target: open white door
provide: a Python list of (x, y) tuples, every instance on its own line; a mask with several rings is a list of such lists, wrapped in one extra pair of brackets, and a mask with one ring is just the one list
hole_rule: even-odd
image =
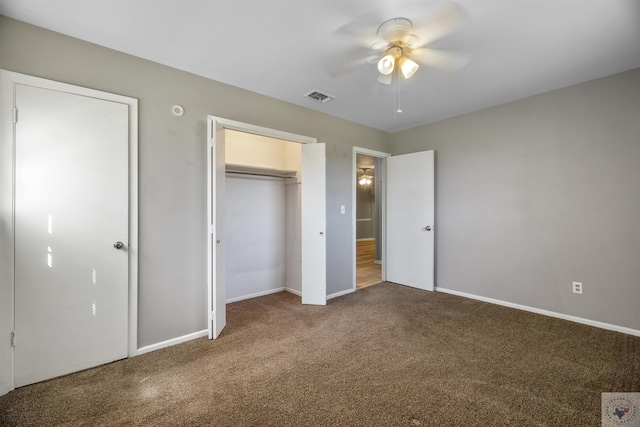
[(218, 337), (226, 324), (226, 283), (225, 260), (224, 220), (225, 198), (225, 158), (224, 154), (225, 144), (224, 138), (225, 134), (223, 125), (209, 117), (208, 124), (208, 134), (209, 138), (207, 150), (208, 172), (207, 184), (208, 222), (208, 287), (208, 322), (209, 338), (213, 339)]
[(301, 233), (302, 253), (302, 304), (326, 305), (326, 242), (325, 238), (326, 218), (325, 163), (325, 144), (321, 143), (302, 145), (302, 186), (301, 191), (302, 195), (301, 214), (302, 229)]
[(387, 281), (426, 290), (434, 290), (434, 151), (419, 152), (395, 156), (387, 158), (387, 181), (386, 276)]

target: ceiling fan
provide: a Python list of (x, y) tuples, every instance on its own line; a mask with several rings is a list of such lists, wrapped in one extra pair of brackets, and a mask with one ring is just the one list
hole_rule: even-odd
[(429, 45), (453, 33), (461, 27), (464, 21), (463, 9), (455, 3), (439, 3), (436, 8), (418, 10), (411, 12), (417, 16), (413, 21), (406, 17), (397, 17), (385, 20), (380, 18), (380, 14), (368, 14), (345, 25), (332, 34), (333, 46), (342, 52), (334, 57), (328, 69), (329, 74), (335, 77), (355, 70), (361, 66), (377, 65), (378, 81), (384, 84), (391, 84), (397, 76), (401, 75), (406, 79), (411, 78), (418, 70), (421, 65), (455, 72), (468, 63), (468, 58), (464, 55), (431, 47)]

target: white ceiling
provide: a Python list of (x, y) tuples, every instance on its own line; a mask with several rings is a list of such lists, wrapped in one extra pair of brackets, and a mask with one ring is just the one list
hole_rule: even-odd
[[(457, 2), (465, 10), (466, 22), (458, 33), (437, 43), (436, 47), (456, 49), (470, 55), (471, 60), (465, 68), (454, 73), (423, 67), (409, 80), (400, 82), (399, 89), (402, 114), (394, 114), (392, 86), (378, 84), (375, 65), (363, 64), (356, 72), (332, 78), (327, 71), (328, 65), (351, 47), (331, 34), (350, 22), (369, 22), (372, 35), (383, 20), (403, 16), (417, 22), (433, 14), (434, 2), (395, 0), (123, 0), (0, 0), (0, 14), (222, 82), (389, 132), (393, 132), (635, 68), (640, 67), (640, 0), (462, 0)], [(332, 102), (323, 104), (302, 96), (313, 89), (336, 96)]]

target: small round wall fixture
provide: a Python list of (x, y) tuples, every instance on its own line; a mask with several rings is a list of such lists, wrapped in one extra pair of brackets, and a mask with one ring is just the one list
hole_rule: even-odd
[(182, 116), (184, 113), (184, 108), (181, 106), (176, 104), (171, 107), (171, 111), (173, 115), (178, 116)]

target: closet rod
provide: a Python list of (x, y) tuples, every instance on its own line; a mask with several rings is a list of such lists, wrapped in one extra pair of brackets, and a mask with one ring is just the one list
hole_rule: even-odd
[(229, 163), (225, 165), (225, 172), (228, 173), (261, 176), (269, 177), (286, 178), (292, 178), (297, 176), (297, 172), (293, 170), (289, 170), (270, 168), (232, 164)]
[(243, 175), (262, 176), (266, 177), (283, 178), (291, 178), (295, 177), (295, 175), (287, 174), (281, 174), (265, 172), (259, 172), (241, 171), (237, 171), (229, 170), (224, 173)]

